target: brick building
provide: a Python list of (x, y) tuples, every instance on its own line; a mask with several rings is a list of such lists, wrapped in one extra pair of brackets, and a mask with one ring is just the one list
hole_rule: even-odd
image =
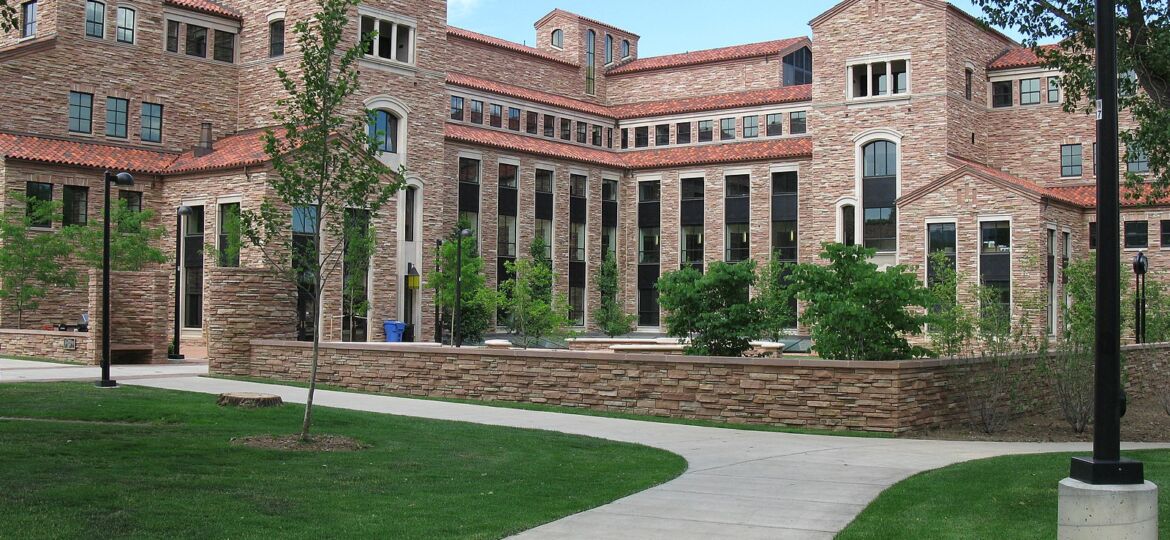
[[(444, 0), (368, 0), (354, 12), (350, 32), (378, 31), (379, 37), (362, 62), (360, 105), (378, 112), (387, 164), (406, 167), (409, 186), (373, 220), (379, 244), (368, 279), (369, 320), (398, 319), (412, 324), (416, 340), (434, 335), (432, 291), (408, 288), (405, 276), (434, 269), (434, 245), (462, 216), (473, 222), (489, 286), (499, 284), (505, 262), (525, 253), (537, 234), (548, 240), (559, 290), (569, 297), (572, 317), (587, 327), (599, 300), (592, 281), (605, 251), (615, 254), (623, 275), (623, 301), (645, 329), (660, 323), (655, 281), (665, 271), (719, 261), (815, 261), (823, 242), (859, 243), (878, 249), (877, 263), (914, 265), (925, 278), (927, 252), (946, 251), (968, 281), (997, 287), (1017, 315), (1024, 294), (1045, 295), (1050, 329), (1058, 329), (1063, 311), (1062, 261), (1089, 253), (1094, 209), (1094, 121), (1086, 114), (1062, 112), (1059, 74), (1045, 68), (1033, 52), (940, 0), (845, 0), (810, 22), (812, 38), (781, 36), (772, 41), (655, 57), (638, 57), (638, 34), (558, 9), (535, 22), (535, 48), (447, 25)], [(63, 201), (67, 222), (81, 222), (100, 211), (102, 169), (129, 170), (138, 181), (118, 194), (131, 204), (156, 210), (167, 234), (161, 248), (181, 261), (181, 324), (196, 334), (207, 330), (208, 314), (222, 309), (205, 304), (205, 267), (262, 267), (259, 254), (245, 246), (238, 261), (216, 260), (223, 217), (271, 196), (263, 180), (270, 171), (259, 138), (282, 92), (272, 68), (296, 69), (298, 55), (291, 25), (311, 15), (311, 0), (37, 0), (20, 4), (22, 26), (0, 40), (0, 172), (6, 205), (16, 191)], [(1127, 202), (1123, 214), (1126, 251), (1147, 250), (1158, 275), (1170, 261), (1160, 253), (1170, 242), (1170, 209)], [(320, 331), (329, 340), (379, 340), (381, 327), (344, 310), (338, 282), (327, 284), (321, 321), (301, 321), (302, 332)], [(84, 310), (87, 301), (65, 296), (24, 317), (28, 326), (56, 323)], [(176, 246), (173, 213), (181, 204), (191, 207)], [(298, 231), (299, 209), (290, 209), (290, 233)], [(1139, 173), (1145, 163), (1117, 163)]]

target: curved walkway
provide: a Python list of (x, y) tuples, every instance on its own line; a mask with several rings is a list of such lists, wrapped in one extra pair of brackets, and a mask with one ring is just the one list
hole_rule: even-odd
[[(690, 426), (330, 391), (317, 391), (317, 405), (382, 413), (557, 431), (649, 445), (677, 453), (689, 461), (688, 471), (672, 481), (602, 506), (520, 533), (518, 539), (588, 539), (611, 538), (666, 539), (828, 539), (847, 525), (881, 490), (915, 473), (966, 460), (1016, 453), (1089, 450), (1084, 443), (1057, 444), (962, 442), (820, 436)], [(285, 401), (303, 403), (307, 392), (304, 388), (197, 377), (127, 380), (128, 384), (195, 392), (262, 391), (281, 395)], [(1132, 444), (1129, 448), (1164, 447), (1168, 444)]]

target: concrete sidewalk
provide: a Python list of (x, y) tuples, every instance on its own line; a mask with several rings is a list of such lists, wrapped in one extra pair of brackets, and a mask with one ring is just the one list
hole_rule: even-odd
[[(17, 382), (82, 380), (98, 380), (101, 375), (100, 367), (91, 365), (63, 364), (0, 358), (0, 383)], [(111, 378), (118, 381), (148, 378), (207, 375), (209, 367), (205, 364), (187, 363), (169, 364), (117, 365), (111, 366)]]
[[(329, 391), (318, 391), (316, 403), (323, 406), (400, 415), (557, 431), (649, 445), (679, 454), (687, 460), (690, 468), (675, 480), (613, 502), (518, 534), (519, 539), (587, 539), (622, 538), (682, 540), (720, 538), (751, 539), (828, 539), (847, 525), (874, 497), (887, 487), (915, 473), (966, 460), (1017, 453), (1089, 450), (1089, 445), (1080, 443), (1056, 444), (960, 442), (818, 436), (689, 426)], [(127, 384), (196, 392), (255, 391), (281, 395), (286, 402), (304, 403), (307, 390), (302, 388), (196, 377), (137, 379)], [(1131, 444), (1127, 448), (1166, 447), (1170, 444)]]

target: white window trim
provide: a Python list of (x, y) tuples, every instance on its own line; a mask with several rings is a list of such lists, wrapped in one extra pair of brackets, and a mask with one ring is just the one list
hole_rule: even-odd
[(409, 143), (407, 139), (409, 118), (411, 110), (407, 104), (395, 97), (383, 94), (370, 97), (363, 102), (365, 108), (369, 110), (384, 110), (393, 114), (398, 117), (396, 147), (396, 153), (378, 153), (378, 159), (392, 168), (396, 170), (401, 166), (408, 166), (408, 155)]
[(843, 207), (851, 205), (854, 209), (854, 236), (855, 242), (860, 236), (860, 226), (861, 220), (858, 219), (858, 201), (852, 197), (842, 197), (835, 202), (835, 222), (834, 226), (835, 232), (835, 243), (844, 243), (843, 216)]
[(1009, 320), (1014, 320), (1015, 302), (1014, 290), (1017, 284), (1014, 273), (1016, 260), (1015, 251), (1017, 246), (1016, 235), (1016, 229), (1011, 215), (979, 215), (977, 221), (976, 240), (977, 244), (976, 257), (976, 284), (983, 286), (981, 271), (982, 240), (981, 235), (981, 225), (985, 222), (1006, 221), (1009, 225), (1011, 249), (1009, 253)]
[[(909, 51), (904, 52), (861, 56), (846, 59), (844, 99), (848, 102), (858, 103), (890, 101), (899, 101), (909, 99), (913, 94), (912, 55)], [(852, 72), (855, 65), (867, 65), (867, 76), (866, 80), (867, 88), (872, 85), (873, 75), (872, 65), (885, 62), (887, 66), (886, 74), (891, 77), (888, 84), (888, 93), (880, 95), (870, 95), (858, 97), (853, 95), (853, 83)], [(892, 77), (892, 63), (897, 61), (904, 61), (906, 66), (907, 87), (905, 92), (899, 93), (893, 92), (896, 82)]]
[[(164, 16), (163, 31), (163, 44), (165, 49), (165, 29), (167, 20), (171, 20), (186, 24), (192, 24), (210, 29), (216, 29), (239, 34), (241, 30), (240, 23), (197, 13), (183, 11), (179, 11), (167, 8), (163, 12)], [(213, 44), (209, 42), (209, 50)], [(209, 34), (209, 40), (212, 38)]]
[(924, 219), (923, 238), (924, 257), (923, 266), (923, 283), (929, 286), (928, 279), (928, 265), (932, 254), (930, 250), (929, 224), (953, 224), (955, 229), (955, 270), (958, 271), (960, 256), (960, 230), (958, 217), (947, 217), (929, 217)]
[[(109, 7), (107, 2), (102, 0), (96, 0), (96, 3), (102, 5), (103, 14), (102, 23), (102, 34), (99, 36), (94, 36), (88, 35), (86, 27), (88, 22), (86, 9), (88, 6), (89, 2), (86, 2), (83, 8), (82, 34), (83, 38), (94, 40), (99, 40), (104, 41), (106, 38), (108, 23)], [(116, 13), (115, 15), (115, 38), (116, 36)], [(164, 24), (164, 43), (165, 41), (165, 22)]]
[[(893, 142), (896, 148), (896, 188), (895, 201), (902, 196), (903, 163), (903, 154), (902, 133), (896, 130), (888, 128), (875, 128), (861, 132), (853, 138), (855, 158), (855, 190), (853, 195), (855, 202), (855, 240), (858, 245), (865, 246), (865, 240), (863, 236), (864, 226), (864, 210), (859, 203), (863, 200), (864, 147), (871, 142), (882, 140)], [(901, 238), (902, 227), (900, 219), (896, 228), (896, 246), (894, 251), (878, 252), (877, 256), (892, 254), (900, 255), (902, 243)]]
[[(402, 67), (415, 68), (417, 59), (417, 53), (416, 48), (418, 27), (418, 23), (415, 18), (383, 10), (361, 5), (356, 16), (355, 25), (360, 33), (362, 17), (370, 17), (376, 20), (409, 27), (409, 42), (407, 46), (407, 60), (403, 61), (392, 58), (384, 58), (377, 55), (378, 44), (376, 39), (373, 45), (375, 54), (363, 54), (360, 61), (390, 67)], [(391, 51), (396, 51), (397, 46), (398, 32), (395, 26), (391, 36)]]

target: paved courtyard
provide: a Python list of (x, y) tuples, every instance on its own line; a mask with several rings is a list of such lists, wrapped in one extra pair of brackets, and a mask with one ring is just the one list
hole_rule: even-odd
[[(1048, 444), (932, 441), (819, 436), (689, 426), (319, 390), (317, 405), (390, 414), (565, 432), (649, 445), (675, 452), (688, 460), (688, 471), (672, 481), (603, 506), (538, 527), (515, 536), (522, 539), (595, 539), (599, 538), (678, 539), (734, 538), (739, 539), (831, 539), (885, 488), (914, 473), (972, 459), (1015, 453), (1089, 450), (1087, 443)], [(262, 391), (281, 395), (285, 401), (303, 403), (307, 391), (302, 388), (207, 378), (204, 366), (176, 365), (114, 366), (114, 376), (128, 384), (212, 394), (227, 391)], [(0, 360), (0, 381), (93, 379), (97, 368)], [(1127, 448), (1166, 447), (1170, 444), (1131, 444)]]

